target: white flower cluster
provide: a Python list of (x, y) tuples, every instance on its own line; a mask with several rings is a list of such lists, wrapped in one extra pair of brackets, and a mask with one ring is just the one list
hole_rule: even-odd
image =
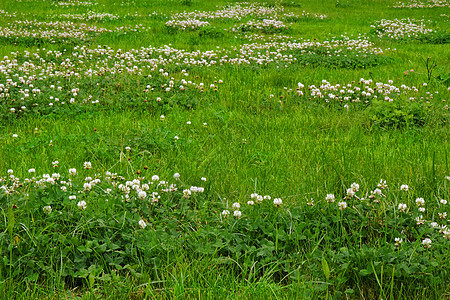
[(206, 21), (201, 21), (197, 19), (190, 19), (180, 20), (172, 19), (165, 23), (166, 26), (172, 28), (184, 31), (189, 30), (195, 30), (204, 27), (211, 25)]
[(394, 4), (393, 8), (425, 8), (444, 7), (450, 7), (450, 4), (448, 0), (428, 0), (424, 1), (420, 0), (411, 0), (407, 2), (398, 2), (395, 6)]
[(371, 25), (371, 28), (373, 28), (379, 38), (386, 38), (396, 40), (400, 40), (412, 38), (415, 38), (426, 35), (434, 31), (431, 29), (427, 29), (423, 20), (417, 20), (407, 18), (409, 19), (397, 19), (391, 20), (383, 19), (375, 23), (375, 25)]
[(258, 30), (263, 32), (274, 31), (272, 30), (279, 31), (283, 29), (286, 29), (287, 27), (283, 22), (275, 19), (264, 19), (262, 20), (250, 20), (246, 23), (238, 25), (236, 25), (233, 27), (228, 29), (228, 31), (234, 32), (239, 31), (245, 31)]

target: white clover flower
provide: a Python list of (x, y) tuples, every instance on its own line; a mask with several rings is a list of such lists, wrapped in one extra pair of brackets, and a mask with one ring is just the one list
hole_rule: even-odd
[(431, 222), (430, 225), (432, 228), (439, 228), (439, 224), (436, 222)]
[(203, 193), (204, 191), (204, 187), (197, 187), (197, 192), (199, 193)]
[(69, 168), (69, 175), (73, 175), (71, 176), (76, 175), (77, 171), (75, 168), (71, 168), (70, 170)]
[(357, 192), (358, 191), (360, 186), (358, 185), (360, 184), (354, 183), (351, 184), (351, 189), (355, 192)]
[(84, 191), (88, 191), (92, 189), (92, 184), (90, 183), (84, 183), (83, 187), (84, 189)]
[(35, 169), (33, 168), (32, 168), (27, 171), (30, 173), (35, 173)]
[(409, 186), (405, 184), (403, 184), (402, 186), (401, 184), (400, 190), (403, 191), (408, 191), (409, 190)]
[(201, 177), (201, 180), (205, 182), (206, 182), (207, 178), (206, 180), (206, 177)]
[(76, 198), (76, 195), (71, 195), (67, 198), (69, 198), (69, 200), (76, 200), (77, 196)]
[(223, 217), (228, 217), (230, 214), (231, 213), (227, 210), (223, 210), (221, 214), (222, 214)]
[(236, 218), (240, 218), (242, 214), (241, 211), (237, 210), (236, 211), (235, 210), (233, 214)]
[(271, 196), (267, 195), (266, 195), (262, 198), (265, 200), (271, 201), (269, 200), (271, 200)]
[(432, 243), (431, 239), (427, 238), (426, 238), (422, 241), (422, 245), (426, 248), (427, 248), (427, 249), (431, 247), (431, 243)]
[(52, 163), (53, 167), (58, 167), (59, 161), (55, 161), (53, 162)]
[(395, 241), (395, 246), (397, 247), (401, 246), (399, 245), (404, 241), (400, 238), (396, 238), (394, 239)]
[(423, 220), (423, 216), (421, 215), (415, 218), (415, 220), (417, 225), (423, 225), (425, 221)]
[(445, 219), (447, 216), (447, 212), (442, 212), (444, 213), (438, 213), (440, 219)]
[(128, 152), (129, 152), (131, 151), (131, 147), (127, 146), (126, 148), (125, 146), (125, 150)]
[(141, 219), (138, 223), (139, 227), (142, 229), (144, 229), (147, 225), (145, 221)]
[(450, 230), (445, 230), (441, 233), (443, 233), (443, 237), (449, 240), (450, 240)]
[(338, 208), (341, 210), (343, 210), (347, 207), (347, 203), (345, 202), (339, 202), (338, 204)]
[(79, 202), (78, 203), (77, 205), (79, 209), (85, 210), (87, 206), (87, 203), (83, 200)]
[(265, 198), (261, 195), (257, 195), (256, 198), (256, 202), (258, 203), (262, 203), (262, 202), (264, 199)]
[(355, 192), (352, 188), (348, 188), (350, 189), (347, 189), (347, 196), (351, 198), (351, 197), (355, 196)]
[(417, 198), (415, 202), (416, 202), (416, 203), (419, 207), (424, 205), (425, 204), (425, 200), (422, 198)]
[(44, 206), (43, 209), (44, 213), (49, 214), (53, 211), (52, 210), (51, 206)]
[(207, 123), (205, 123), (207, 122), (203, 123), (203, 127), (207, 128), (205, 127), (207, 127)]
[(92, 166), (91, 162), (84, 162), (84, 168), (88, 170), (88, 168), (89, 170)]
[(238, 209), (239, 211), (240, 205), (240, 204), (236, 202), (237, 203), (233, 203), (232, 208), (237, 211)]
[(335, 201), (335, 195), (333, 194), (327, 194), (326, 198), (325, 198), (327, 202), (332, 203)]
[(138, 198), (142, 200), (144, 200), (146, 198), (147, 194), (146, 192), (142, 190), (143, 191), (139, 191), (138, 194)]
[(443, 199), (441, 199), (440, 202), (441, 204), (446, 205), (447, 204), (447, 200)]
[(165, 120), (165, 116), (163, 115), (161, 115), (160, 118), (161, 121), (164, 121)]
[(159, 176), (157, 175), (153, 175), (152, 177), (152, 181), (158, 181), (159, 180)]
[(189, 125), (191, 124), (191, 121), (187, 121), (186, 124)]
[(185, 198), (189, 198), (191, 194), (191, 190), (190, 189), (187, 189), (183, 190), (183, 195)]
[(407, 205), (403, 203), (401, 203), (398, 205), (398, 209), (402, 212), (406, 212), (405, 211), (407, 207)]
[(381, 189), (386, 189), (387, 187), (386, 180), (381, 179), (377, 186)]
[(249, 205), (253, 206), (254, 205), (254, 201), (250, 200), (246, 203)]
[(425, 212), (425, 207), (419, 207), (418, 210), (420, 212)]
[(274, 198), (273, 203), (276, 207), (277, 205), (277, 207), (282, 205), (282, 199), (280, 198)]
[(12, 137), (14, 138), (18, 138), (18, 134), (13, 134)]
[(174, 179), (178, 180), (180, 178), (180, 174), (179, 173), (175, 173), (173, 176)]
[(383, 195), (381, 189), (378, 188), (376, 189), (372, 192), (374, 195), (378, 195), (379, 196)]
[(13, 170), (11, 169), (10, 169), (6, 172), (9, 174), (13, 174)]

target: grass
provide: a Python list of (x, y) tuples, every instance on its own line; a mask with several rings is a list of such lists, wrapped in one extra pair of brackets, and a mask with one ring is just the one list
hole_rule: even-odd
[[(450, 200), (448, 77), (447, 45), (410, 40), (399, 42), (370, 36), (370, 26), (380, 19), (423, 18), (437, 21), (432, 26), (448, 32), (448, 24), (440, 16), (447, 8), (393, 9), (394, 1), (323, 1), (269, 1), (267, 6), (284, 7), (284, 12), (327, 14), (326, 20), (300, 18), (280, 34), (321, 43), (336, 36), (366, 34), (371, 43), (385, 50), (383, 54), (363, 55), (348, 49), (348, 56), (327, 56), (322, 48), (308, 55), (292, 50), (298, 60), (289, 64), (283, 61), (260, 65), (176, 65), (167, 61), (153, 65), (125, 57), (109, 60), (105, 75), (85, 76), (88, 68), (95, 69), (100, 58), (74, 57), (84, 43), (74, 40), (74, 45), (61, 42), (0, 40), (0, 56), (16, 57), (20, 63), (34, 59), (32, 63), (55, 62), (54, 69), (67, 59), (75, 66), (67, 70), (81, 73), (79, 77), (48, 76), (23, 85), (18, 78), (32, 73), (12, 67), (13, 72), (0, 74), (0, 84), (6, 85), (8, 77), (18, 82), (18, 87), (9, 87), (10, 97), (0, 97), (0, 172), (4, 188), (0, 200), (0, 299), (110, 299), (187, 298), (414, 299), (444, 299), (449, 296), (449, 238), (444, 236), (450, 210), (440, 199)], [(99, 1), (96, 6), (58, 6), (56, 1), (2, 2), (0, 9), (18, 15), (13, 18), (0, 12), (0, 28), (17, 19), (48, 21), (54, 15), (65, 13), (109, 12), (124, 18), (117, 20), (94, 21), (70, 20), (77, 24), (84, 23), (113, 30), (121, 26), (140, 24), (149, 31), (110, 32), (93, 36), (86, 48), (109, 47), (120, 54), (142, 47), (171, 47), (188, 51), (226, 49), (234, 56), (233, 48), (250, 42), (224, 30), (254, 18), (207, 20), (216, 27), (205, 31), (169, 32), (165, 24), (173, 13), (185, 11), (210, 11), (238, 2), (212, 1)], [(387, 83), (399, 88), (403, 85), (413, 89), (355, 101), (329, 98), (348, 84), (366, 91), (378, 82)], [(313, 90), (323, 84), (322, 79), (339, 86), (336, 91), (322, 89), (323, 98), (314, 98)], [(41, 93), (25, 99), (23, 88), (39, 88)], [(177, 185), (178, 190), (168, 192), (160, 179)], [(241, 218), (234, 217), (232, 203), (240, 203)], [(383, 195), (373, 194), (381, 180), (386, 180), (387, 187), (380, 187)], [(425, 63), (428, 56), (437, 65), (431, 72)], [(52, 184), (43, 174), (62, 176)], [(24, 58), (26, 52), (37, 53), (43, 58)], [(260, 203), (255, 193), (272, 196)], [(425, 213), (415, 199), (425, 198)], [(433, 242), (428, 250), (422, 243), (427, 237)], [(327, 194), (335, 194), (335, 202), (326, 201)], [(274, 198), (283, 199), (280, 207), (273, 205)], [(148, 57), (168, 56), (147, 51)], [(83, 169), (84, 162), (92, 162), (92, 169)], [(45, 52), (62, 51), (61, 58)], [(113, 74), (114, 62), (123, 70)], [(204, 192), (196, 192), (191, 186), (204, 187)], [(399, 203), (407, 204), (406, 212), (400, 211)], [(81, 200), (87, 203), (87, 209), (79, 209)], [(346, 202), (347, 208), (340, 210), (338, 202)], [(77, 168), (77, 175), (68, 175), (71, 168)], [(406, 193), (399, 188), (403, 184), (410, 186)], [(138, 72), (126, 70), (137, 65)], [(394, 238), (403, 238), (397, 247)], [(348, 67), (350, 59), (359, 63)], [(80, 88), (75, 97), (71, 89)], [(137, 12), (140, 16), (122, 17)], [(138, 194), (147, 191), (143, 200)], [(384, 101), (386, 95), (394, 101)]]

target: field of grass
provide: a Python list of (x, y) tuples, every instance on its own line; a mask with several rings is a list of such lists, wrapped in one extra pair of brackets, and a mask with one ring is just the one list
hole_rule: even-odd
[(337, 0), (210, 1), (206, 0), (8, 0), (0, 2), (0, 299), (131, 299), (202, 298), (221, 299), (448, 299), (450, 295), (450, 113), (448, 104), (450, 91), (449, 0)]

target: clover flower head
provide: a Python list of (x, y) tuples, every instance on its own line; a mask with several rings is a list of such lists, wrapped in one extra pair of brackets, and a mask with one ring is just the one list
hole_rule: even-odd
[(276, 207), (278, 207), (282, 205), (282, 199), (280, 198), (274, 198), (273, 203)]
[(49, 214), (52, 212), (52, 207), (50, 206), (44, 206), (43, 209), (44, 213)]
[(427, 249), (431, 247), (431, 243), (432, 243), (431, 239), (427, 238), (426, 238), (422, 241), (422, 245), (425, 246), (423, 247)]
[(240, 218), (242, 214), (241, 211), (237, 210), (236, 211), (235, 210), (233, 214), (236, 218)]
[(223, 217), (228, 217), (230, 214), (231, 213), (227, 210), (223, 210), (221, 214), (222, 214)]
[(250, 200), (246, 203), (249, 205), (253, 206), (254, 205), (254, 201)]
[(441, 204), (446, 205), (447, 204), (447, 200), (443, 199), (441, 199), (440, 202)]
[(78, 203), (77, 205), (79, 209), (84, 210), (86, 209), (87, 205), (87, 203), (83, 200), (79, 202)]
[(180, 174), (179, 173), (175, 173), (173, 176), (174, 179), (178, 180), (180, 178)]
[(360, 184), (354, 183), (351, 184), (351, 190), (352, 188), (353, 192), (357, 192), (358, 191), (360, 186), (358, 185)]
[(83, 164), (85, 169), (87, 169), (87, 170), (91, 168), (92, 166), (91, 162), (84, 162), (84, 164)]
[(73, 175), (71, 176), (76, 175), (77, 171), (75, 168), (71, 168), (70, 170), (69, 168), (69, 175)]
[(401, 184), (400, 190), (403, 191), (408, 191), (409, 190), (409, 186), (405, 184), (403, 184), (402, 186)]
[(401, 246), (399, 245), (404, 241), (402, 239), (397, 237), (398, 238), (393, 239), (395, 240), (395, 246), (397, 247)]
[(232, 206), (232, 207), (235, 211), (239, 210), (240, 206), (240, 204), (236, 202), (237, 203), (233, 203)]
[(333, 203), (335, 200), (335, 195), (333, 194), (327, 194), (326, 198), (325, 198), (328, 203)]
[(145, 221), (141, 219), (138, 223), (139, 227), (142, 229), (144, 229), (147, 225)]
[(415, 202), (416, 202), (416, 203), (419, 207), (424, 205), (425, 204), (425, 200), (422, 198), (417, 198)]
[(344, 202), (340, 202), (338, 203), (338, 207), (340, 210), (344, 210), (347, 206), (347, 203), (343, 201)]
[(403, 203), (401, 203), (398, 205), (398, 209), (402, 212), (405, 212), (407, 207), (407, 205)]
[(138, 198), (142, 200), (144, 200), (146, 198), (147, 194), (145, 191), (142, 190), (138, 192)]

